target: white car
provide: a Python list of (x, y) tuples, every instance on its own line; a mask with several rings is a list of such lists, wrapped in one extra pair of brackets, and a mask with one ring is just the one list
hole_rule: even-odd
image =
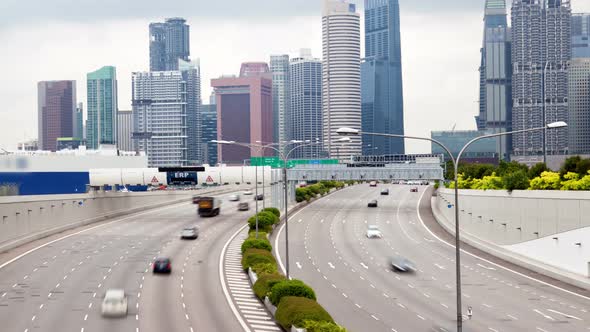
[(234, 195), (230, 195), (228, 199), (230, 201), (239, 201), (240, 199), (240, 197), (236, 194), (232, 194)]
[(253, 195), (253, 191), (250, 189), (248, 189), (244, 191), (243, 194), (246, 195)]
[(128, 307), (127, 298), (125, 294), (124, 290), (118, 289), (109, 289), (106, 293), (102, 303), (101, 312), (103, 317), (123, 317), (127, 316), (128, 311)]
[(181, 239), (197, 239), (198, 237), (199, 232), (197, 227), (185, 227), (181, 232)]
[(366, 234), (367, 238), (382, 238), (383, 236), (381, 232), (377, 226), (375, 225), (369, 225)]

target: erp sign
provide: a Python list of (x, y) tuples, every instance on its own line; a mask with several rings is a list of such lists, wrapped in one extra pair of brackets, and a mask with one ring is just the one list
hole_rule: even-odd
[(182, 179), (187, 178), (191, 177), (190, 176), (189, 172), (175, 172), (173, 176), (175, 178)]

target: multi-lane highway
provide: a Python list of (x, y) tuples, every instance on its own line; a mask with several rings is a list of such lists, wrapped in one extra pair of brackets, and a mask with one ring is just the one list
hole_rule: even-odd
[[(289, 225), (291, 276), (308, 282), (317, 292), (319, 300), (330, 312), (339, 323), (353, 331), (442, 331), (454, 331), (456, 325), (454, 248), (442, 242), (439, 235), (428, 230), (425, 225), (435, 225), (431, 213), (426, 213), (431, 191), (419, 186), (419, 193), (410, 193), (410, 186), (396, 185), (380, 185), (376, 188), (363, 185), (345, 189), (313, 203), (292, 216)], [(467, 307), (472, 306), (473, 317), (465, 317), (464, 331), (504, 331), (573, 332), (590, 331), (590, 298), (586, 292), (573, 289), (563, 290), (501, 267), (505, 263), (480, 259), (476, 255), (462, 254), (463, 312), (467, 315)], [(395, 255), (407, 257), (417, 265), (418, 271), (413, 274), (394, 273), (388, 259)], [(377, 225), (383, 233), (383, 239), (368, 239), (365, 235), (368, 225)], [(285, 258), (284, 241), (285, 233), (283, 228), (277, 241), (283, 263)], [(379, 208), (367, 208), (367, 201), (378, 199)], [(380, 190), (390, 188), (390, 196), (380, 196)], [(422, 214), (419, 203), (422, 199)]]
[[(69, 237), (46, 245), (4, 266), (10, 255), (0, 256), (0, 331), (32, 331), (95, 331), (99, 332), (110, 331), (237, 331), (242, 330), (225, 299), (219, 276), (219, 258), (224, 245), (252, 212), (237, 212), (235, 204), (225, 201), (222, 206), (222, 215), (212, 218), (198, 218), (194, 205), (186, 203), (132, 215), (88, 228), (81, 232), (71, 232)], [(108, 288), (121, 288), (126, 291), (129, 301), (128, 317), (121, 319), (106, 319), (101, 317), (100, 310), (102, 297)], [(172, 275), (152, 275), (150, 264), (157, 255), (172, 258)], [(200, 238), (193, 241), (179, 240), (182, 227), (193, 225), (200, 227)], [(32, 249), (50, 240), (46, 239), (30, 245), (25, 249)], [(243, 196), (250, 202), (252, 196)]]

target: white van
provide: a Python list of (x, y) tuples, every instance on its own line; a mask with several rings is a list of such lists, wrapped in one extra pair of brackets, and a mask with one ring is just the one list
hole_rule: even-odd
[(103, 317), (122, 317), (127, 316), (128, 311), (127, 300), (124, 290), (118, 289), (109, 289), (106, 293), (102, 303), (101, 311)]

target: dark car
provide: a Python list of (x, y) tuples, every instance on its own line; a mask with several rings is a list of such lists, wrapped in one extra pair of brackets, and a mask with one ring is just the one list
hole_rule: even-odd
[(240, 202), (238, 205), (238, 211), (248, 211), (249, 209), (249, 203), (247, 202)]
[(394, 271), (403, 272), (414, 272), (416, 271), (416, 267), (414, 263), (413, 263), (409, 260), (405, 258), (400, 256), (396, 256), (391, 259), (391, 265)]
[(259, 194), (255, 196), (254, 200), (259, 201), (260, 201), (264, 200), (264, 196), (263, 194)]
[(378, 204), (377, 200), (373, 200), (368, 203), (368, 207), (377, 207), (378, 205)]
[(384, 189), (381, 191), (381, 195), (389, 195), (389, 189)]
[(418, 192), (418, 188), (414, 187), (410, 189), (410, 192)]
[(153, 266), (153, 273), (156, 274), (162, 273), (165, 274), (170, 274), (171, 272), (171, 260), (168, 258), (158, 258), (154, 261)]

